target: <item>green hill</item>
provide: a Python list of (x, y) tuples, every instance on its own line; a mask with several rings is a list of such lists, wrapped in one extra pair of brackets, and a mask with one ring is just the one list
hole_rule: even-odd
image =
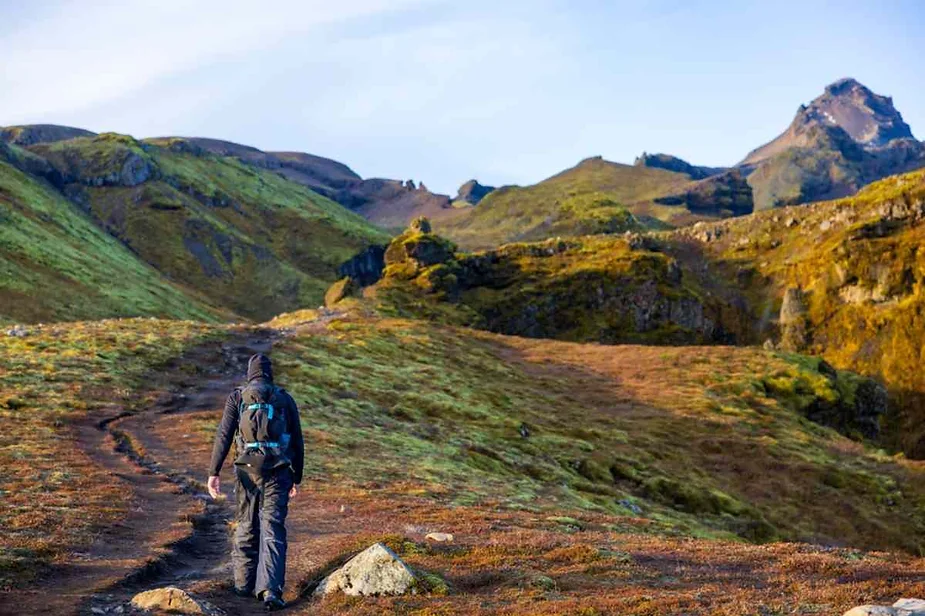
[[(219, 308), (188, 288), (182, 288), (168, 281), (153, 268), (141, 261), (127, 247), (95, 225), (83, 212), (45, 181), (23, 172), (6, 162), (0, 161), (0, 320), (29, 321), (65, 320), (77, 317), (100, 318), (109, 316), (152, 315), (213, 320), (223, 314)], [(28, 155), (19, 151), (21, 159)]]
[[(690, 175), (652, 167), (618, 164), (597, 157), (584, 160), (576, 166), (534, 185), (525, 187), (502, 187), (485, 196), (477, 205), (451, 217), (433, 219), (438, 231), (468, 249), (485, 249), (509, 242), (538, 240), (553, 237), (631, 231), (666, 227), (751, 211), (750, 196), (741, 176), (725, 174), (695, 182)], [(738, 194), (744, 190), (744, 200)]]
[[(34, 199), (22, 196), (22, 184), (61, 205), (53, 209), (71, 212), (102, 237), (108, 234), (110, 246), (119, 246), (127, 260), (135, 259), (152, 284), (174, 289), (195, 290), (186, 310), (173, 310), (173, 300), (156, 303), (127, 302), (115, 308), (90, 301), (61, 303), (49, 292), (22, 279), (15, 283), (33, 309), (16, 311), (15, 318), (33, 320), (47, 316), (66, 319), (131, 314), (178, 316), (197, 314), (195, 306), (210, 305), (247, 318), (266, 318), (281, 311), (319, 304), (326, 286), (335, 279), (338, 266), (362, 249), (388, 237), (354, 213), (306, 188), (277, 174), (177, 142), (143, 143), (124, 135), (104, 134), (33, 143), (25, 151), (10, 145), (6, 150), (19, 153), (17, 166), (29, 172), (29, 177), (6, 172), (0, 188), (34, 209)], [(63, 251), (52, 261), (19, 257), (23, 269), (50, 268), (54, 275), (81, 270)], [(137, 277), (121, 277), (116, 281), (101, 280), (99, 293), (114, 294), (110, 286), (133, 286)], [(51, 233), (52, 222), (35, 215), (32, 225), (51, 227), (42, 233)], [(23, 232), (19, 242), (30, 242), (31, 236)], [(18, 228), (6, 228), (6, 235), (17, 235)], [(57, 244), (49, 241), (47, 251), (55, 252)], [(86, 260), (97, 251), (88, 249)]]

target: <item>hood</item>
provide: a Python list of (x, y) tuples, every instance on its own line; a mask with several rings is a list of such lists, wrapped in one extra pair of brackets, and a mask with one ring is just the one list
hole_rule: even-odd
[(251, 381), (261, 379), (272, 382), (273, 380), (272, 365), (270, 359), (266, 356), (262, 354), (255, 354), (248, 360), (247, 381)]

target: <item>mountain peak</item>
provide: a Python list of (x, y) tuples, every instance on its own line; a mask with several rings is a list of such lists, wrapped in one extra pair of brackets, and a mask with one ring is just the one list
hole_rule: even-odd
[(808, 124), (821, 124), (825, 126), (837, 126), (844, 130), (858, 144), (869, 147), (880, 147), (895, 139), (914, 138), (910, 128), (904, 121), (900, 113), (896, 110), (890, 97), (875, 94), (868, 88), (853, 78), (843, 78), (827, 86), (823, 94), (815, 99), (798, 113), (795, 123)]
[(914, 139), (911, 129), (893, 105), (892, 98), (876, 94), (855, 79), (850, 77), (840, 79), (826, 86), (823, 93), (809, 103), (800, 106), (793, 121), (786, 131), (774, 140), (751, 152), (740, 165), (754, 165), (793, 147), (809, 147), (818, 140), (820, 135), (827, 135), (838, 141), (853, 142), (859, 146), (870, 149), (881, 148), (896, 139)]
[(832, 95), (839, 95), (852, 90), (861, 89), (869, 92), (871, 91), (855, 79), (850, 77), (846, 77), (838, 80), (825, 87), (825, 92)]

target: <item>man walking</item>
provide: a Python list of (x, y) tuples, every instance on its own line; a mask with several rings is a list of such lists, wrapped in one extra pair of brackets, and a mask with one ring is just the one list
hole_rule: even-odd
[(269, 612), (286, 606), (281, 597), (285, 579), (287, 540), (285, 524), (289, 501), (297, 492), (296, 485), (301, 482), (304, 462), (304, 447), (297, 404), (287, 392), (274, 384), (271, 361), (265, 355), (257, 354), (249, 359), (246, 385), (233, 391), (227, 398), (222, 418), (216, 434), (209, 471), (208, 487), (211, 498), (218, 498), (220, 491), (219, 473), (233, 442), (235, 446), (236, 525), (232, 549), (235, 591), (240, 596), (257, 596)]

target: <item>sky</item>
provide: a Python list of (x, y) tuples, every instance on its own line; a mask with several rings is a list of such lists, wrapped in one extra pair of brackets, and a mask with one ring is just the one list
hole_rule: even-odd
[(853, 76), (877, 93), (890, 95), (918, 138), (925, 138), (925, 2), (918, 0), (842, 1), (570, 0), (315, 0), (256, 2), (201, 0), (46, 1), (0, 0), (0, 124), (53, 123), (144, 137), (175, 135), (216, 137), (269, 150), (304, 151), (342, 161), (363, 176), (421, 180), (432, 190), (451, 194), (470, 177), (491, 185), (535, 183), (592, 155), (630, 164), (642, 151), (671, 153), (701, 165), (731, 165), (784, 130), (800, 105), (821, 94), (825, 85), (842, 77)]

